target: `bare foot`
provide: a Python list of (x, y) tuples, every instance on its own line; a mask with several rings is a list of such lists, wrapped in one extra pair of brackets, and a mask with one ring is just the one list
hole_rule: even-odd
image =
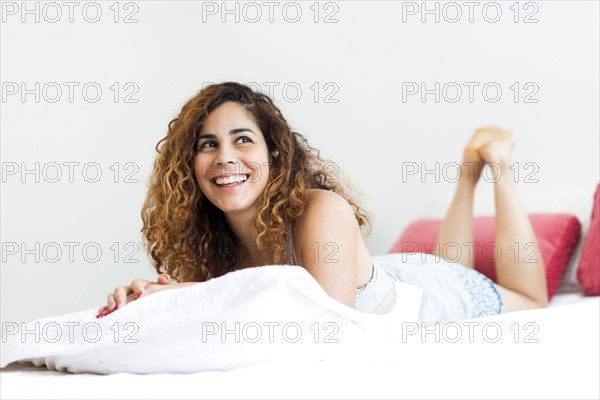
[(489, 164), (498, 164), (502, 167), (508, 166), (510, 164), (511, 160), (512, 151), (514, 147), (514, 142), (511, 136), (496, 139), (489, 142), (480, 148), (479, 153), (482, 159)]
[[(492, 143), (509, 140), (511, 136), (510, 132), (495, 127), (481, 128), (476, 131), (467, 145), (463, 154), (463, 164), (464, 168), (468, 173), (469, 182), (476, 183), (486, 162), (494, 162), (495, 157), (503, 154), (500, 149), (494, 150), (495, 146), (491, 146)], [(483, 149), (489, 147), (490, 148), (484, 151)]]

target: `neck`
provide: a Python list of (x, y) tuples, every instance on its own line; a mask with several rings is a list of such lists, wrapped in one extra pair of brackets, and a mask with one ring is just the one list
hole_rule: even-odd
[(233, 213), (225, 214), (225, 218), (230, 227), (239, 240), (249, 256), (255, 257), (257, 253), (255, 242), (257, 231), (253, 222), (255, 213), (247, 211), (243, 213)]

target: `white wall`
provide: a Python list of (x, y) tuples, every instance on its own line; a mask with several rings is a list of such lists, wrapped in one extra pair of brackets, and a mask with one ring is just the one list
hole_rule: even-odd
[[(23, 14), (22, 2), (2, 2), (1, 59), (2, 255), (1, 284), (1, 320), (18, 322), (102, 305), (108, 292), (136, 277), (154, 278), (143, 248), (130, 247), (141, 242), (141, 209), (156, 144), (183, 103), (207, 82), (234, 80), (274, 88), (273, 97), (293, 125), (363, 191), (362, 204), (376, 216), (373, 232), (366, 240), (372, 255), (386, 252), (408, 222), (417, 217), (431, 215), (432, 203), (447, 201), (453, 187), (445, 175), (401, 175), (412, 165), (449, 172), (448, 163), (459, 161), (463, 147), (475, 128), (494, 124), (511, 130), (516, 138), (515, 160), (520, 166), (519, 184), (525, 194), (589, 185), (591, 193), (598, 179), (599, 13), (597, 2), (538, 1), (518, 4), (518, 23), (513, 2), (477, 3), (470, 18), (467, 4), (427, 2), (428, 9), (439, 8), (440, 20), (436, 23), (434, 14), (421, 15), (422, 3), (344, 1), (320, 3), (317, 23), (314, 2), (277, 3), (270, 23), (267, 3), (226, 3), (232, 14), (223, 14), (222, 2), (139, 2), (120, 3), (117, 24), (111, 2), (77, 3), (69, 23), (69, 9), (61, 3), (27, 3), (36, 14)], [(448, 89), (437, 104), (432, 93), (423, 100), (402, 90), (423, 82), (431, 89), (437, 81)], [(488, 83), (503, 90), (497, 102), (484, 99), (481, 88)], [(39, 103), (33, 93), (21, 97), (21, 83), (31, 90), (40, 82)], [(454, 82), (464, 90), (456, 103), (449, 102), (457, 93), (447, 84)], [(490, 199), (490, 183), (478, 193), (483, 203)], [(37, 161), (40, 173), (38, 183), (34, 173), (22, 175), (22, 168), (34, 169)], [(476, 86), (472, 103), (464, 81)], [(103, 89), (100, 99), (93, 103), (94, 85)], [(103, 174), (98, 182), (90, 184), (97, 166)], [(97, 23), (87, 22), (95, 18), (96, 3), (103, 13)], [(77, 85), (71, 103), (66, 85)], [(134, 92), (135, 103), (125, 103), (124, 95)], [(77, 163), (71, 183), (67, 165)], [(62, 88), (62, 97), (54, 103), (56, 85)], [(114, 82), (120, 89), (120, 98), (114, 102)], [(518, 102), (513, 98), (515, 81), (520, 89)], [(101, 248), (102, 256), (94, 263), (95, 248)], [(52, 184), (59, 164), (62, 178)], [(81, 88), (91, 82), (90, 88), (85, 99)], [(537, 184), (523, 181), (532, 172)], [(139, 22), (123, 23), (128, 14)], [(457, 7), (463, 16), (453, 24)], [(302, 15), (296, 23), (291, 22), (300, 8)], [(71, 261), (68, 242), (75, 242)], [(502, 14), (497, 22), (492, 23), (498, 8)], [(127, 253), (138, 263), (125, 263)], [(531, 103), (523, 102), (537, 88)], [(538, 22), (523, 22), (527, 14)], [(327, 15), (338, 22), (323, 23)], [(263, 16), (253, 24), (258, 9)], [(81, 251), (87, 245), (87, 260)], [(492, 87), (486, 94), (496, 96)]]

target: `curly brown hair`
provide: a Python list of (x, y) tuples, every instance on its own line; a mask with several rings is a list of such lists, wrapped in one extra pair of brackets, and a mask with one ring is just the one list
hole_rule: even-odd
[(315, 188), (333, 191), (345, 198), (352, 207), (359, 227), (371, 227), (371, 217), (358, 206), (350, 193), (350, 185), (341, 181), (334, 164), (320, 158), (320, 152), (310, 146), (302, 135), (292, 130), (280, 111), (268, 96), (239, 83), (225, 82), (207, 86), (186, 102), (178, 116), (168, 124), (168, 134), (156, 144), (157, 155), (148, 185), (148, 193), (141, 212), (143, 223), (142, 230), (145, 248), (151, 256), (153, 265), (158, 273), (167, 273), (179, 281), (205, 281), (237, 269), (239, 240), (227, 223), (222, 211), (212, 204), (202, 193), (197, 182), (193, 165), (198, 135), (209, 114), (224, 102), (237, 102), (251, 116), (264, 135), (269, 153), (277, 148), (279, 154), (270, 169), (269, 181), (259, 200), (258, 212), (253, 222), (257, 230), (256, 246), (265, 265), (286, 263), (289, 257), (286, 245), (292, 221), (303, 213), (307, 204), (308, 191)]

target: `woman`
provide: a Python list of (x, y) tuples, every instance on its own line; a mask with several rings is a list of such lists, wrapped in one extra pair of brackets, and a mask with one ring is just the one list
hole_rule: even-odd
[[(434, 262), (431, 255), (420, 264), (413, 261), (381, 265), (371, 257), (362, 239), (361, 228), (370, 226), (369, 216), (354, 201), (347, 188), (329, 170), (317, 151), (309, 146), (303, 136), (293, 131), (269, 97), (238, 83), (227, 82), (206, 87), (184, 105), (180, 113), (169, 125), (168, 134), (156, 145), (158, 153), (142, 213), (144, 240), (154, 266), (160, 274), (156, 283), (141, 280), (116, 288), (98, 315), (102, 317), (135, 299), (162, 290), (184, 287), (242, 268), (273, 264), (294, 264), (306, 268), (331, 298), (361, 311), (377, 312), (396, 279), (419, 285), (437, 301), (429, 301), (429, 307), (443, 310), (433, 319), (448, 320), (443, 311), (455, 296), (466, 311), (449, 319), (473, 317), (546, 306), (547, 302), (545, 270), (542, 261), (529, 264), (506, 256), (496, 262), (498, 285), (474, 270), (472, 260), (473, 224), (472, 207), (475, 186), (485, 163), (495, 163), (494, 173), (498, 174), (495, 184), (497, 216), (497, 243), (505, 255), (512, 243), (537, 243), (528, 219), (518, 200), (515, 186), (508, 173), (512, 144), (510, 133), (494, 128), (479, 129), (464, 150), (463, 172), (453, 200), (439, 234), (440, 249), (447, 248), (446, 243), (464, 243), (459, 264)], [(169, 282), (172, 275), (179, 283)]]

